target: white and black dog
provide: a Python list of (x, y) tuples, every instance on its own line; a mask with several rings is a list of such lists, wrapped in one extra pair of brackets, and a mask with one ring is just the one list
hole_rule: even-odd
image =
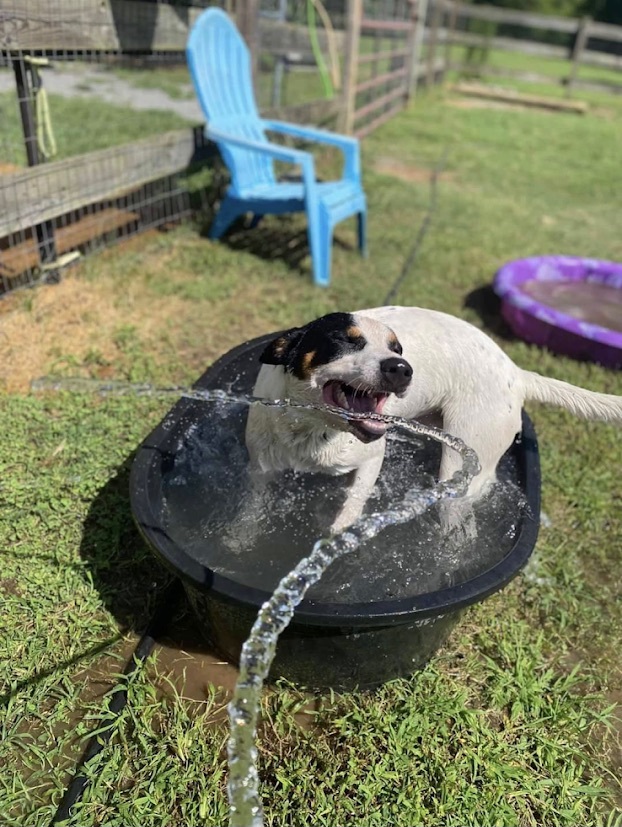
[[(589, 419), (622, 422), (622, 397), (592, 392), (520, 369), (486, 334), (463, 320), (440, 312), (414, 307), (383, 307), (347, 313), (332, 313), (280, 335), (264, 349), (254, 391), (257, 397), (327, 405), (353, 411), (392, 414), (413, 420), (440, 414), (442, 427), (477, 451), (482, 472), (471, 481), (468, 497), (481, 496), (494, 480), (497, 464), (521, 428), (521, 410), (525, 402), (532, 400), (565, 408), (577, 416)], [(245, 437), (253, 471), (266, 472), (289, 469), (340, 474), (354, 472), (347, 499), (332, 525), (333, 532), (341, 530), (358, 518), (375, 484), (385, 456), (385, 424), (371, 419), (347, 423), (329, 412), (291, 408), (273, 408), (257, 405), (250, 409)], [(438, 477), (446, 479), (462, 466), (459, 454), (444, 445)]]

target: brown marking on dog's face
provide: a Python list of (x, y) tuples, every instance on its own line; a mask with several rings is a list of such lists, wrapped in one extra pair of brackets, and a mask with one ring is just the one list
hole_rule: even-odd
[(264, 364), (281, 365), (287, 365), (290, 358), (291, 351), (296, 345), (302, 334), (302, 329), (296, 328), (292, 328), (276, 338), (266, 346), (260, 357), (260, 362)]
[(308, 379), (317, 368), (363, 349), (367, 341), (364, 333), (351, 314), (337, 312), (322, 317), (300, 328), (293, 328), (283, 333), (267, 345), (260, 357), (260, 362), (264, 364), (280, 365), (299, 379)]
[(388, 336), (389, 344), (389, 349), (401, 355), (402, 353), (402, 347), (396, 335), (393, 331), (390, 331)]
[(346, 330), (346, 334), (353, 340), (357, 340), (362, 338), (364, 334), (358, 326), (354, 325), (350, 325)]
[(300, 371), (301, 378), (308, 379), (313, 371), (314, 366), (313, 362), (317, 354), (317, 350), (312, 350), (302, 354), (300, 361)]

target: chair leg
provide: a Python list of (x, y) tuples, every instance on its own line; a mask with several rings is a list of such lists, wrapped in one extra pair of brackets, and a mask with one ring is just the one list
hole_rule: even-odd
[(319, 286), (329, 286), (331, 279), (332, 247), (332, 240), (333, 230), (328, 213), (324, 210), (320, 208), (316, 223), (315, 238), (315, 249), (311, 237), (313, 273), (314, 283)]
[(231, 225), (242, 213), (239, 205), (235, 202), (225, 198), (221, 204), (220, 208), (208, 232), (208, 238), (213, 239), (217, 239), (222, 237)]
[(253, 217), (249, 226), (249, 229), (255, 229), (264, 217), (264, 215), (260, 213), (254, 213)]
[(358, 245), (360, 253), (364, 257), (368, 257), (367, 234), (367, 215), (365, 210), (357, 214), (358, 230)]

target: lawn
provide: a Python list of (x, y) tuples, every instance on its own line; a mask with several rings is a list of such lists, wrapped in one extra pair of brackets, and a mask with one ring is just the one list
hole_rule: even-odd
[[(3, 827), (47, 826), (90, 732), (101, 725), (105, 693), (124, 681), (118, 676), (167, 579), (134, 529), (128, 503), (128, 475), (134, 451), (171, 403), (160, 399), (29, 392), (29, 381), (45, 374), (185, 384), (196, 378), (218, 355), (245, 339), (334, 310), (379, 305), (398, 276), (431, 200), (427, 180), (446, 152), (438, 184), (438, 201), (415, 267), (402, 284), (396, 301), (452, 312), (487, 330), (520, 366), (601, 391), (622, 394), (622, 374), (562, 358), (515, 340), (505, 330), (485, 289), (499, 266), (512, 257), (557, 252), (622, 260), (619, 140), (622, 108), (614, 97), (584, 116), (481, 106), (439, 90), (418, 94), (414, 105), (363, 142), (364, 179), (370, 207), (370, 259), (358, 259), (352, 223), (337, 228), (331, 288), (312, 288), (302, 217), (267, 220), (262, 231), (237, 231), (224, 243), (209, 243), (193, 225), (146, 235), (83, 261), (59, 283), (5, 299), (0, 308), (0, 400), (5, 437), (0, 448), (0, 532), (2, 538), (0, 672), (3, 687), (0, 750), (0, 809)], [(622, 824), (622, 802), (619, 704), (622, 699), (622, 520), (619, 485), (622, 448), (620, 430), (533, 405), (530, 410), (540, 440), (545, 524), (530, 568), (501, 593), (470, 610), (430, 665), (414, 677), (393, 681), (374, 693), (311, 697), (283, 684), (265, 697), (259, 760), (268, 825), (569, 825)], [(89, 767), (90, 784), (70, 823), (74, 827), (227, 824), (224, 704), (235, 673), (202, 647), (182, 606), (144, 671), (128, 681), (129, 705), (113, 726), (112, 742)], [(330, 172), (335, 158), (325, 156), (322, 171)]]
[[(455, 65), (461, 65), (464, 74), (478, 76), (491, 84), (518, 89), (527, 93), (583, 100), (596, 104), (611, 101), (611, 95), (590, 86), (596, 84), (610, 87), (613, 93), (618, 94), (622, 88), (622, 79), (618, 69), (600, 66), (579, 64), (576, 76), (577, 85), (569, 94), (566, 83), (571, 73), (571, 63), (568, 59), (528, 55), (518, 52), (491, 48), (480, 66), (477, 62), (469, 65), (467, 48), (455, 45), (450, 50), (451, 61)], [(580, 82), (586, 83), (586, 88), (581, 88)]]

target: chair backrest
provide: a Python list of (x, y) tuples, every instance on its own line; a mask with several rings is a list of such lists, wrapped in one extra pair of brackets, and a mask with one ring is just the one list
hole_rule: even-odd
[[(186, 51), (190, 72), (198, 99), (209, 127), (236, 136), (263, 142), (267, 141), (258, 112), (253, 89), (249, 50), (234, 24), (225, 12), (217, 8), (209, 8), (199, 16), (190, 33)], [(272, 160), (267, 157), (220, 141), (219, 148), (232, 176), (233, 190), (242, 194), (245, 188), (259, 184), (274, 184), (275, 178)]]

